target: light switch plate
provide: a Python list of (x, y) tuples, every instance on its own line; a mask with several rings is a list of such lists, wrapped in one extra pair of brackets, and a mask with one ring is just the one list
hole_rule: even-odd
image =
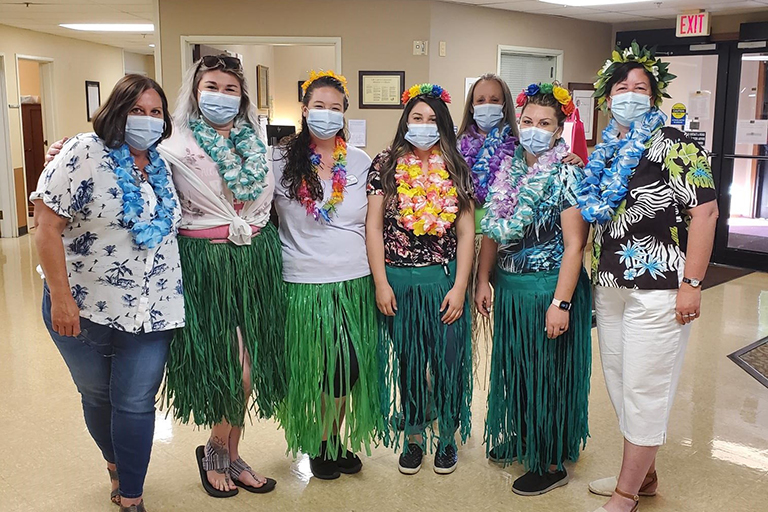
[(439, 56), (441, 57), (445, 57), (446, 55), (446, 43), (445, 41), (441, 41), (439, 44)]

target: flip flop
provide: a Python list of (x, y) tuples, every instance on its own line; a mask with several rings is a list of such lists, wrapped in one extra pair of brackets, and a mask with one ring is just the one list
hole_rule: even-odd
[(229, 491), (222, 491), (215, 488), (208, 480), (206, 472), (212, 470), (219, 471), (223, 470), (228, 471), (230, 466), (228, 455), (214, 454), (212, 447), (209, 451), (209, 455), (205, 455), (207, 446), (200, 446), (196, 447), (196, 456), (202, 485), (205, 491), (211, 496), (217, 498), (226, 498), (234, 496), (238, 494), (238, 489), (234, 489)]
[(243, 472), (247, 472), (251, 474), (253, 478), (258, 480), (256, 475), (250, 466), (242, 460), (239, 456), (237, 460), (230, 462), (230, 476), (235, 485), (252, 493), (263, 494), (268, 493), (275, 489), (277, 483), (274, 479), (266, 478), (266, 482), (259, 486), (253, 486), (245, 484), (238, 478)]

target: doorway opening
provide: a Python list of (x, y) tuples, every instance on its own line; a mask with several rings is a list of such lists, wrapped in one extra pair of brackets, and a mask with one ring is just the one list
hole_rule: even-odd
[(0, 237), (18, 237), (18, 227), (15, 195), (14, 194), (14, 183), (13, 162), (11, 152), (9, 112), (9, 106), (6, 85), (6, 56), (0, 52)]

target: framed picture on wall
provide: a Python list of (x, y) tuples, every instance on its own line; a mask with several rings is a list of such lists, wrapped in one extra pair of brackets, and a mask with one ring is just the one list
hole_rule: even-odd
[(305, 80), (299, 80), (298, 83), (298, 101), (301, 102), (303, 101), (304, 93), (303, 87), (302, 87)]
[(579, 112), (580, 118), (584, 125), (586, 140), (588, 146), (592, 146), (596, 144), (597, 140), (597, 122), (598, 112), (596, 99), (593, 96), (595, 89), (593, 83), (580, 83), (570, 82), (567, 87), (572, 93), (572, 98)]
[(269, 109), (269, 68), (265, 66), (259, 65), (257, 67), (257, 105), (258, 109)]
[(91, 121), (93, 116), (100, 106), (100, 83), (95, 81), (85, 81), (87, 116), (87, 121)]
[(402, 109), (401, 98), (405, 88), (405, 71), (359, 71), (359, 109)]

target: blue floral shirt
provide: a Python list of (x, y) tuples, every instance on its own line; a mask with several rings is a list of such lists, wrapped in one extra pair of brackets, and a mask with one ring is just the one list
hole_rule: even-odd
[[(179, 202), (174, 190), (177, 205), (174, 215), (175, 224), (171, 233), (155, 249), (140, 249), (134, 244), (132, 234), (122, 222), (123, 201), (114, 170), (115, 165), (104, 142), (93, 133), (81, 134), (67, 142), (59, 155), (46, 167), (30, 200), (40, 199), (57, 214), (69, 220), (62, 235), (71, 292), (81, 311), (80, 315), (96, 323), (132, 333), (170, 330), (184, 325), (184, 306), (181, 270), (176, 235), (181, 216)], [(148, 221), (155, 210), (156, 196), (150, 184), (133, 168), (140, 185), (145, 208), (140, 219)]]

